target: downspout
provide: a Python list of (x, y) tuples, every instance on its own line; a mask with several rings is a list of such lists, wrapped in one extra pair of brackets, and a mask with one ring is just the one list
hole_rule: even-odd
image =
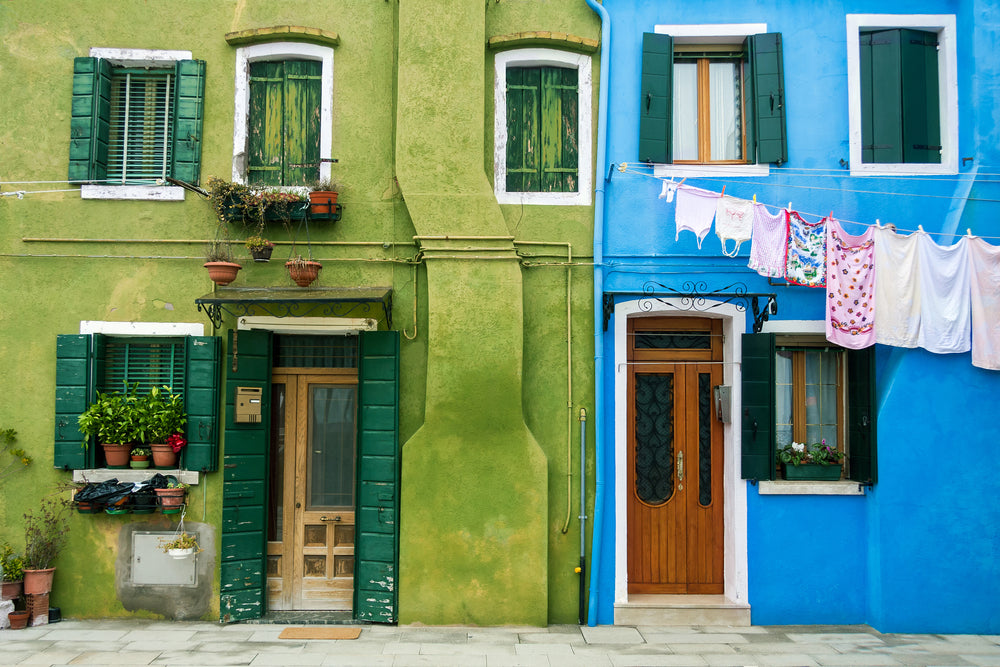
[(586, 0), (589, 7), (599, 15), (601, 22), (601, 46), (597, 148), (596, 162), (593, 236), (594, 242), (593, 260), (594, 265), (595, 399), (594, 419), (595, 441), (595, 494), (592, 535), (588, 626), (596, 626), (598, 613), (601, 553), (603, 538), (603, 508), (605, 492), (604, 440), (603, 429), (604, 416), (603, 399), (604, 390), (603, 373), (603, 277), (604, 195), (606, 167), (607, 99), (610, 60), (611, 26), (610, 18), (605, 8), (595, 0)]

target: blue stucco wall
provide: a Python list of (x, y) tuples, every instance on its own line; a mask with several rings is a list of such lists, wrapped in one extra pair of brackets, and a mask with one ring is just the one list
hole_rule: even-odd
[[(659, 24), (762, 23), (783, 37), (789, 161), (763, 178), (688, 179), (690, 184), (741, 197), (817, 215), (834, 214), (851, 234), (878, 220), (909, 231), (921, 225), (944, 245), (968, 229), (1000, 245), (1000, 57), (1000, 2), (934, 0), (845, 2), (715, 1), (700, 3), (653, 3), (636, 0), (605, 0), (612, 23), (608, 161), (632, 165), (624, 174), (616, 170), (606, 188), (603, 282), (606, 292), (638, 292), (649, 279), (679, 290), (698, 281), (707, 292), (738, 282), (751, 292), (778, 292), (778, 319), (822, 320), (825, 290), (773, 286), (746, 268), (749, 242), (735, 260), (723, 256), (713, 229), (700, 251), (687, 231), (676, 241), (672, 205), (658, 199), (661, 183), (647, 167), (637, 166), (641, 37)], [(1000, 544), (1000, 485), (992, 456), (1000, 437), (996, 405), (1000, 390), (1000, 372), (973, 368), (970, 354), (943, 355), (879, 346), (877, 350), (878, 434), (878, 484), (863, 497), (761, 496), (749, 485), (747, 514), (749, 594), (754, 624), (870, 623), (882, 631), (1000, 633), (1000, 579), (996, 575)], [(930, 177), (852, 177), (839, 161), (849, 159), (846, 14), (955, 14), (958, 34), (959, 153), (959, 174)], [(601, 546), (598, 622), (612, 621), (614, 545), (609, 538)], [(605, 366), (605, 405), (614, 406), (612, 363)], [(604, 535), (613, 535), (613, 493), (603, 509)], [(613, 479), (614, 453), (611, 445), (603, 449), (608, 482)], [(613, 419), (606, 420), (604, 438), (613, 444)], [(608, 336), (603, 340), (604, 359), (615, 358)]]

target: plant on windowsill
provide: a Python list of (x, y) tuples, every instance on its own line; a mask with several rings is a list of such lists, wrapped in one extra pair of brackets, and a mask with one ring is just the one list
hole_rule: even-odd
[(302, 192), (288, 191), (278, 188), (267, 188), (255, 193), (255, 199), (259, 214), (259, 219), (266, 221), (288, 223), (305, 219), (309, 200), (308, 196)]
[(331, 178), (326, 178), (308, 184), (310, 207), (310, 215), (313, 219), (326, 220), (336, 220), (335, 213), (339, 215), (339, 208), (337, 204), (339, 184)]
[(301, 254), (287, 261), (285, 265), (291, 278), (298, 286), (307, 287), (318, 277), (318, 272), (322, 268), (322, 264), (315, 261), (303, 259)]
[(825, 437), (820, 443), (809, 444), (793, 442), (778, 449), (776, 453), (777, 460), (783, 467), (785, 480), (837, 481), (841, 478), (844, 454), (835, 447), (827, 445)]
[(259, 235), (253, 235), (246, 238), (245, 244), (255, 262), (269, 262), (274, 248), (274, 243)]
[(169, 386), (165, 385), (161, 387), (155, 386), (150, 389), (150, 393), (137, 401), (136, 410), (136, 429), (138, 440), (148, 446), (152, 451), (154, 465), (158, 468), (177, 468), (177, 458), (180, 451), (186, 443), (182, 433), (187, 420), (184, 410), (183, 399), (179, 394), (175, 394)]
[(243, 267), (239, 264), (232, 261), (230, 242), (217, 240), (212, 242), (206, 247), (204, 267), (208, 270), (210, 279), (218, 285), (223, 286), (230, 284), (236, 278), (238, 271)]
[(209, 193), (209, 201), (220, 223), (241, 221), (248, 226), (253, 226), (262, 222), (259, 216), (259, 203), (255, 198), (255, 193), (249, 186), (224, 180), (213, 176), (207, 179), (207, 189)]
[(150, 464), (151, 450), (145, 447), (139, 447), (131, 449), (130, 467), (134, 469), (144, 469), (148, 468)]
[(166, 541), (161, 541), (161, 549), (169, 555), (175, 558), (181, 558), (188, 557), (203, 550), (198, 545), (196, 537), (185, 532), (183, 532)]
[(82, 446), (87, 449), (89, 437), (95, 437), (104, 450), (107, 468), (124, 468), (128, 466), (131, 443), (136, 440), (134, 407), (137, 399), (133, 389), (125, 394), (118, 392), (97, 392), (97, 398), (78, 418), (78, 428), (85, 436)]

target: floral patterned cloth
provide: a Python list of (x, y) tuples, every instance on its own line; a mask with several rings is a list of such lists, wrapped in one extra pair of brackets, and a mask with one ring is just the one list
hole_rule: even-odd
[(859, 349), (871, 346), (876, 342), (874, 325), (875, 305), (874, 231), (870, 226), (859, 236), (848, 235), (837, 220), (830, 218), (826, 224), (827, 244), (826, 285), (827, 295), (826, 338), (832, 343), (851, 349)]
[(814, 223), (806, 222), (796, 211), (786, 211), (786, 219), (788, 223), (788, 241), (786, 261), (785, 278), (789, 283), (811, 287), (824, 287), (826, 282), (826, 236), (825, 229), (827, 218)]

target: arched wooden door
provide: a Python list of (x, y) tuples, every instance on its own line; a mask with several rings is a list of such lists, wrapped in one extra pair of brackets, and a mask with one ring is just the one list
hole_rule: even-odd
[(723, 430), (714, 407), (714, 388), (723, 382), (721, 321), (712, 319), (655, 317), (631, 319), (628, 330), (628, 442), (627, 469), (628, 592), (651, 594), (723, 594)]

